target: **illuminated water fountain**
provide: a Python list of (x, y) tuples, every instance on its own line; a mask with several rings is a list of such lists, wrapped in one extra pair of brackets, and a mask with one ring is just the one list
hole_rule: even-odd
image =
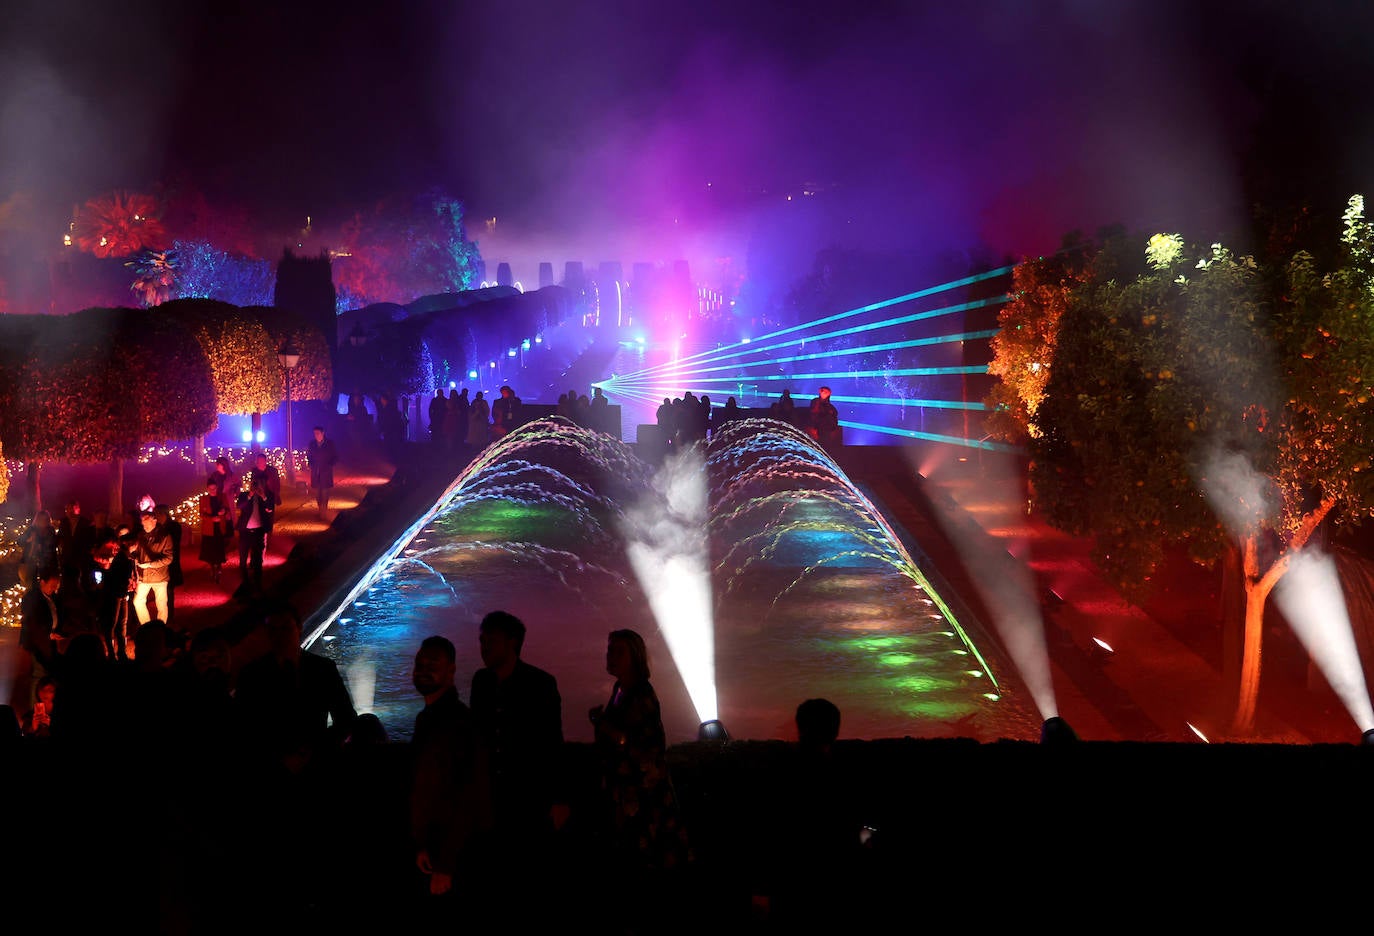
[(415, 648), (431, 632), (446, 635), (458, 647), (460, 690), (480, 663), (476, 627), (483, 613), (501, 607), (521, 617), (529, 628), (524, 657), (559, 678), (568, 740), (591, 740), (586, 710), (605, 701), (611, 681), (604, 671), (605, 637), (615, 627), (634, 627), (647, 638), (670, 741), (694, 739), (700, 722), (718, 716), (736, 738), (790, 738), (793, 711), (805, 697), (824, 696), (841, 706), (844, 738), (963, 736), (1034, 739), (1041, 725), (1027, 694), (984, 636), (965, 631), (927, 584), (889, 526), (825, 454), (793, 428), (767, 420), (747, 420), (728, 426), (706, 447), (671, 459), (662, 470), (641, 462), (625, 443), (555, 418), (532, 422), (483, 452), (367, 575), (335, 619), (314, 631), (312, 649), (333, 657), (347, 673), (360, 709), (376, 711), (396, 739), (408, 737), (419, 702), (408, 678)]

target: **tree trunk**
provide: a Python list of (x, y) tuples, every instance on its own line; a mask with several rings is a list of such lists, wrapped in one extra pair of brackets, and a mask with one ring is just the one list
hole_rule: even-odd
[(1261, 657), (1265, 604), (1270, 593), (1290, 567), (1294, 556), (1303, 550), (1335, 504), (1335, 497), (1327, 497), (1316, 509), (1305, 516), (1278, 556), (1267, 568), (1261, 569), (1260, 548), (1264, 531), (1253, 532), (1242, 542), (1245, 595), (1245, 617), (1240, 686), (1236, 711), (1232, 726), (1234, 733), (1243, 737), (1254, 732), (1261, 668)]
[(1250, 736), (1254, 732), (1261, 670), (1264, 615), (1267, 598), (1273, 586), (1273, 581), (1266, 576), (1258, 581), (1253, 581), (1247, 577), (1245, 585), (1245, 612), (1243, 650), (1241, 661), (1241, 676), (1237, 707), (1232, 726), (1234, 734), (1243, 737)]
[(192, 441), (192, 456), (193, 474), (197, 478), (210, 474), (210, 469), (206, 462), (205, 455), (205, 434), (195, 435)]
[(108, 483), (109, 513), (112, 523), (116, 518), (124, 516), (123, 491), (124, 467), (124, 458), (117, 456), (113, 456), (110, 462)]
[(250, 451), (255, 454), (261, 451), (261, 444), (259, 440), (262, 423), (262, 413), (254, 412), (251, 416), (250, 428), (251, 432)]
[(1221, 557), (1221, 579), (1218, 599), (1222, 646), (1222, 673), (1224, 690), (1228, 698), (1238, 698), (1240, 693), (1246, 605), (1245, 601), (1246, 589), (1242, 554), (1240, 549), (1233, 545), (1228, 547)]
[(36, 514), (43, 509), (41, 481), (41, 462), (31, 461), (27, 463), (26, 474), (26, 487), (32, 516)]

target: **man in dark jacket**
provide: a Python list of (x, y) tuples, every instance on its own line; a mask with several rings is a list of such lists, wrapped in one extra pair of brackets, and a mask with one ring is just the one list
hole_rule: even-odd
[(479, 625), (480, 649), (484, 667), (474, 673), (471, 686), (471, 706), (481, 741), (485, 744), (490, 761), (492, 793), (497, 832), (502, 839), (542, 834), (551, 830), (551, 808), (556, 800), (554, 784), (563, 743), (561, 699), (555, 677), (520, 658), (527, 629), (519, 618), (499, 609), (486, 615)]
[(510, 386), (501, 386), (500, 391), (500, 396), (492, 405), (491, 409), (492, 425), (492, 434), (494, 438), (500, 438), (506, 435), (520, 424), (520, 410), (521, 402)]
[(259, 477), (253, 477), (249, 490), (238, 494), (236, 528), (239, 535), (239, 568), (241, 580), (239, 591), (243, 593), (260, 592), (262, 588), (263, 557), (266, 546), (266, 538), (271, 529), (277, 500)]
[(439, 635), (425, 638), (416, 654), (411, 681), (426, 703), (417, 715), (411, 744), (414, 769), (411, 793), (411, 823), (416, 851), (416, 866), (428, 877), (428, 894), (437, 899), (452, 892), (455, 875), (472, 869), (472, 840), (491, 823), (486, 784), (488, 773), (475, 731), (472, 714), (459, 697), (455, 685), (456, 651), (452, 643)]
[(12, 700), (0, 699), (12, 703), (17, 711), (30, 712), (36, 699), (37, 684), (45, 676), (51, 675), (59, 656), (57, 639), (59, 626), (58, 612), (55, 599), (61, 584), (60, 569), (55, 565), (39, 566), (34, 582), (26, 591), (20, 603), (21, 623)]
[(278, 761), (297, 772), (317, 757), (339, 749), (358, 718), (344, 680), (333, 660), (301, 649), (302, 625), (296, 610), (285, 605), (273, 607), (264, 618), (270, 650), (244, 665), (239, 673), (235, 695), (252, 740), (272, 761)]
[(307, 449), (307, 459), (311, 473), (311, 487), (315, 494), (319, 514), (323, 516), (328, 508), (329, 493), (334, 485), (334, 466), (338, 459), (337, 452), (332, 439), (327, 438), (324, 426), (318, 425), (313, 428), (313, 438)]

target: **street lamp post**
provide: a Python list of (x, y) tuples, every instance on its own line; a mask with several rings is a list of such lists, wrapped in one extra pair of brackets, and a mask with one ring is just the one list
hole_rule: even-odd
[(294, 486), (295, 480), (295, 471), (292, 432), (292, 414), (291, 395), (292, 371), (299, 364), (300, 352), (289, 338), (280, 348), (277, 355), (279, 362), (286, 371), (285, 385), (286, 389), (286, 481)]

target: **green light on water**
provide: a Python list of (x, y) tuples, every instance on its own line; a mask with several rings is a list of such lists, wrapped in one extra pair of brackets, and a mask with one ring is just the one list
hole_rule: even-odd
[(457, 541), (498, 539), (510, 542), (537, 542), (554, 549), (575, 548), (586, 541), (590, 529), (596, 525), (588, 517), (554, 504), (537, 504), (515, 500), (493, 498), (473, 501), (443, 515), (434, 525), (444, 536)]
[(913, 718), (928, 719), (933, 721), (952, 722), (968, 716), (978, 714), (979, 709), (965, 701), (961, 702), (943, 698), (918, 698), (901, 705), (902, 713)]
[(925, 674), (918, 675), (912, 674), (885, 680), (885, 684), (900, 692), (914, 694), (927, 694), (940, 692), (946, 690), (956, 690), (962, 687), (959, 680), (940, 676)]
[(915, 654), (907, 653), (894, 653), (890, 652), (879, 654), (876, 659), (879, 664), (890, 667), (905, 667), (914, 665), (921, 661)]
[(913, 648), (922, 642), (916, 635), (891, 635), (889, 636), (876, 636), (856, 638), (847, 642), (849, 647), (854, 650), (865, 653), (876, 653)]

